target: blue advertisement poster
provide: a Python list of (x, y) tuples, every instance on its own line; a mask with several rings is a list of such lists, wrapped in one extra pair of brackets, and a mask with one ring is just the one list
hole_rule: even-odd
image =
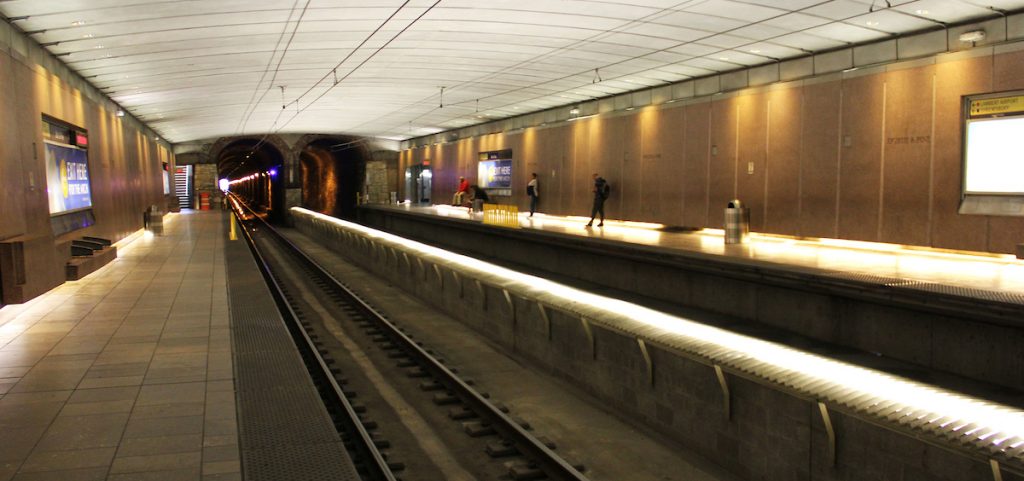
[(502, 191), (494, 192), (495, 195), (511, 195), (512, 179), (512, 151), (509, 149), (500, 151), (480, 152), (479, 156), (478, 173), (478, 185), (483, 188), (488, 189), (501, 189)]
[(46, 142), (46, 159), (47, 185), (50, 215), (54, 215), (88, 208), (92, 206), (87, 154), (85, 150), (70, 146)]
[(478, 166), (478, 175), (479, 185), (484, 188), (511, 188), (512, 176), (512, 160), (496, 160), (494, 161), (481, 161)]

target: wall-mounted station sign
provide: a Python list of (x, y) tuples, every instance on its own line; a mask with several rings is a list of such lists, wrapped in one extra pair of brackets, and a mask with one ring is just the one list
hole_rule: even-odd
[(1009, 96), (972, 100), (970, 101), (969, 110), (969, 118), (985, 117), (999, 115), (1024, 114), (1024, 95)]

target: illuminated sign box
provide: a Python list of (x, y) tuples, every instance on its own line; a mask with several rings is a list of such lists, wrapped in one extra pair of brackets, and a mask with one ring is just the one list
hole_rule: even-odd
[(92, 206), (88, 163), (86, 151), (75, 147), (46, 142), (46, 163), (49, 211), (51, 215), (55, 215), (88, 208)]
[(491, 195), (504, 196), (511, 196), (512, 178), (512, 149), (506, 149), (499, 151), (479, 152), (479, 158), (477, 180), (477, 185), (488, 190)]
[(55, 118), (43, 115), (42, 123), (48, 207), (51, 228), (56, 236), (93, 225), (95, 220), (92, 210), (91, 178), (88, 160), (88, 135), (85, 130)]
[(960, 214), (1024, 216), (1024, 91), (964, 97), (963, 168)]

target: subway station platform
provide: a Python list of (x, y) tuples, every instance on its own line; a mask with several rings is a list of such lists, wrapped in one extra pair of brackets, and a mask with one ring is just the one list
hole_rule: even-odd
[[(55, 480), (262, 480), (295, 479), (292, 474), (313, 476), (304, 479), (353, 479), (354, 471), (309, 378), (294, 375), (304, 369), (244, 243), (227, 241), (227, 216), (221, 212), (186, 212), (165, 218), (163, 235), (136, 235), (118, 247), (119, 258), (79, 281), (69, 282), (27, 303), (0, 308), (0, 481)], [(278, 365), (267, 374), (251, 360), (265, 357), (276, 352)], [(309, 453), (322, 454), (332, 449), (339, 455), (308, 468)], [(275, 392), (274, 387), (288, 390), (287, 407)], [(294, 379), (284, 384), (271, 375), (284, 373)], [(289, 415), (268, 416), (286, 406)], [(277, 428), (280, 423), (295, 424), (291, 430)], [(264, 343), (250, 342), (254, 331)]]
[(482, 224), (482, 214), (469, 214), (466, 209), (447, 206), (425, 207), (372, 205), (361, 208), (360, 219), (365, 225), (521, 270), (612, 295), (652, 300), (651, 308), (667, 304), (723, 316), (722, 324), (745, 330), (775, 330), (780, 336), (800, 335), (800, 339), (884, 357), (919, 366), (924, 371), (941, 372), (1024, 391), (1024, 362), (1019, 355), (1024, 336), (1024, 262), (1008, 256), (933, 250), (892, 245), (822, 239), (811, 240), (752, 234), (745, 244), (725, 245), (721, 231), (680, 231), (658, 225), (608, 220), (603, 227), (584, 228), (588, 218), (519, 214), (519, 229)]
[(165, 236), (139, 235), (119, 247), (119, 258), (80, 281), (69, 282), (25, 304), (5, 306), (0, 312), (0, 443), (0, 480), (240, 479), (240, 473), (228, 309), (219, 214), (170, 215), (165, 221)]
[[(927, 283), (962, 289), (965, 294), (997, 296), (1000, 292), (1024, 305), (1024, 261), (1007, 254), (960, 252), (911, 246), (832, 239), (801, 239), (785, 236), (751, 233), (744, 244), (725, 245), (723, 231), (719, 229), (676, 231), (659, 224), (614, 220), (606, 220), (604, 227), (585, 228), (589, 218), (549, 215), (538, 213), (531, 218), (527, 213), (519, 213), (519, 227), (524, 229), (655, 248), (674, 253), (721, 257), (732, 262), (772, 265), (777, 268), (831, 272), (840, 271), (853, 275), (870, 276), (892, 280), (894, 284)], [(424, 206), (377, 207), (448, 218), (483, 222), (483, 213), (469, 213), (467, 209), (444, 205)]]

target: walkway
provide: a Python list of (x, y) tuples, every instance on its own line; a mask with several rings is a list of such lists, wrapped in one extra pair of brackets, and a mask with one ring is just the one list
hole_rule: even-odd
[(67, 283), (25, 304), (7, 306), (0, 310), (0, 481), (56, 480), (69, 481), (116, 480), (241, 480), (222, 229), (224, 217), (219, 213), (188, 213), (166, 217), (163, 236), (141, 236), (119, 249), (118, 259), (82, 280)]

